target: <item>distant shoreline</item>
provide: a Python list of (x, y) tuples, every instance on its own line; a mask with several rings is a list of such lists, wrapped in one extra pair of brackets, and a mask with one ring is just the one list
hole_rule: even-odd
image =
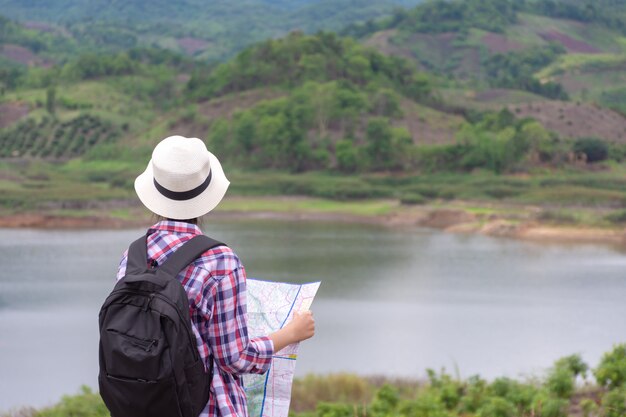
[[(436, 205), (405, 206), (390, 200), (366, 200), (361, 203), (328, 201), (304, 197), (231, 197), (223, 203), (223, 207), (207, 216), (206, 222), (222, 219), (244, 220), (248, 219), (298, 221), (317, 221), (379, 225), (392, 228), (423, 227), (436, 229), (451, 233), (472, 234), (556, 243), (593, 243), (617, 245), (626, 245), (626, 231), (618, 227), (594, 227), (586, 225), (566, 225), (537, 220), (532, 214), (540, 209), (536, 207), (516, 207), (514, 212), (510, 213), (510, 207), (494, 206), (477, 208), (458, 202)], [(144, 208), (129, 202), (124, 207), (124, 214), (116, 213), (108, 207), (72, 210), (55, 210), (34, 212), (0, 213), (0, 228), (67, 229), (123, 229), (147, 227), (156, 220)], [(380, 204), (370, 210), (367, 205)], [(328, 207), (320, 204), (327, 203)]]

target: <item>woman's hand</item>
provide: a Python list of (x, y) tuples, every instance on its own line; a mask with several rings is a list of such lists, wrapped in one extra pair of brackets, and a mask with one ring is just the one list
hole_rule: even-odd
[(299, 342), (310, 338), (314, 336), (315, 332), (315, 321), (311, 311), (305, 311), (301, 312), (296, 312), (291, 322), (289, 322), (286, 328), (290, 328), (294, 338), (295, 342)]
[(269, 337), (272, 341), (274, 346), (274, 351), (277, 352), (289, 345), (295, 343), (308, 339), (314, 336), (315, 332), (315, 321), (311, 312), (309, 311), (302, 312), (295, 312), (292, 320), (283, 328), (269, 335)]

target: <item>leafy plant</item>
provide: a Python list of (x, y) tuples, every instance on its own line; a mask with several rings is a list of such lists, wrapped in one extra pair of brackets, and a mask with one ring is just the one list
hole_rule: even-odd
[(596, 379), (601, 386), (609, 387), (611, 389), (623, 387), (626, 383), (626, 344), (619, 344), (614, 347), (612, 351), (608, 352), (603, 355), (599, 365), (595, 370), (594, 373)]

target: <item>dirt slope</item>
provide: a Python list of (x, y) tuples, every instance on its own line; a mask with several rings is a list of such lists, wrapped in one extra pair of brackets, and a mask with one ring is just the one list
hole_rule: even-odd
[(542, 123), (547, 129), (552, 130), (567, 138), (592, 137), (597, 137), (615, 142), (626, 143), (626, 117), (614, 111), (591, 104), (556, 101), (546, 101), (514, 105), (509, 105), (510, 110), (519, 117), (531, 117)]

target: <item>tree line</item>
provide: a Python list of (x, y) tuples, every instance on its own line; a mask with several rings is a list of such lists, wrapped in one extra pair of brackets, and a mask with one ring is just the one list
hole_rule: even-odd
[(188, 85), (189, 95), (196, 99), (204, 99), (261, 87), (276, 86), (291, 88), (308, 81), (324, 82), (329, 81), (339, 81), (361, 88), (380, 85), (400, 91), (405, 96), (418, 100), (428, 98), (433, 88), (430, 77), (417, 71), (413, 64), (407, 60), (396, 56), (386, 56), (372, 48), (368, 48), (349, 38), (341, 37), (329, 32), (320, 32), (315, 35), (305, 35), (297, 30), (280, 39), (272, 39), (246, 49), (229, 62), (220, 65), (212, 71), (195, 71)]

